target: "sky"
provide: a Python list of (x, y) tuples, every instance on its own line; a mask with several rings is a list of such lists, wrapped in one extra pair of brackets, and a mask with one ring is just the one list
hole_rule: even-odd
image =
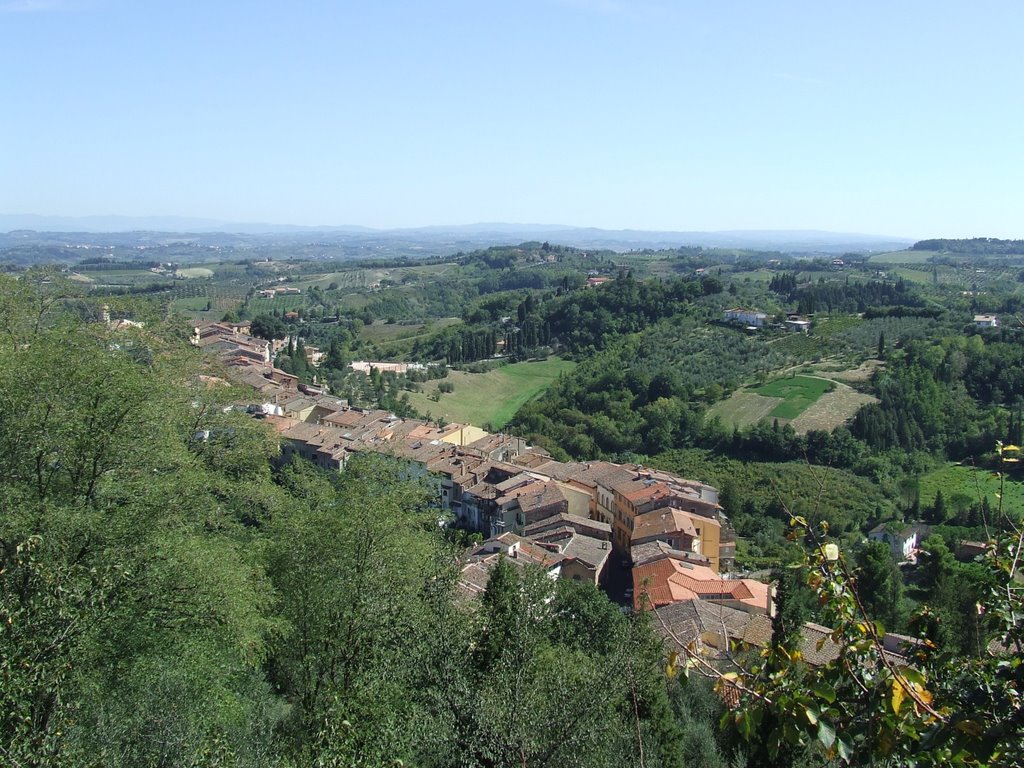
[(72, 216), (102, 215), (199, 217), (238, 222), (382, 227), (507, 222), (661, 230), (814, 229), (911, 237), (1024, 237), (1024, 60), (1019, 41), (1024, 5), (1020, 0), (853, 2), (734, 0), (334, 0), (0, 0), (0, 213)]

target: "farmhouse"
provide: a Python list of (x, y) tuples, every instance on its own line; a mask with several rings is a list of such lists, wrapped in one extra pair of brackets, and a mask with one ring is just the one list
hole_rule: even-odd
[(993, 314), (979, 314), (973, 316), (973, 322), (976, 327), (988, 327), (990, 328), (999, 327), (1000, 324), (998, 316)]
[(767, 318), (766, 314), (755, 310), (740, 308), (732, 308), (724, 311), (723, 317), (726, 322), (730, 322), (742, 324), (751, 327), (760, 328), (764, 326)]
[(926, 530), (921, 526), (907, 525), (890, 521), (878, 525), (868, 533), (869, 540), (883, 542), (889, 546), (892, 556), (898, 561), (910, 559), (916, 552)]

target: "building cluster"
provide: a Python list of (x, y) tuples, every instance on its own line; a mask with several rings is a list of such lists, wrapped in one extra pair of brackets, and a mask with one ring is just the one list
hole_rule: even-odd
[(726, 322), (740, 324), (750, 328), (762, 328), (768, 319), (766, 313), (744, 308), (730, 308), (723, 311), (723, 320)]
[(735, 557), (735, 534), (721, 508), (715, 487), (639, 465), (607, 462), (561, 462), (521, 438), (461, 424), (437, 425), (423, 420), (400, 418), (386, 411), (354, 407), (273, 367), (269, 342), (249, 336), (242, 325), (207, 322), (195, 327), (194, 344), (217, 354), (230, 369), (232, 378), (254, 391), (246, 410), (270, 425), (280, 437), (283, 461), (300, 457), (328, 470), (342, 470), (352, 456), (366, 452), (387, 454), (407, 462), (415, 474), (435, 485), (439, 505), (454, 525), (483, 534), (485, 541), (469, 553), (463, 569), (462, 592), (470, 596), (486, 585), (486, 575), (501, 556), (515, 563), (539, 565), (553, 577), (607, 584), (612, 568), (633, 567), (632, 597), (637, 609), (655, 608), (681, 601), (706, 600), (768, 615), (772, 610), (769, 586), (753, 580), (729, 578)]
[(276, 296), (289, 295), (296, 295), (301, 294), (301, 289), (288, 286), (278, 287), (258, 290), (258, 296), (261, 298), (275, 298)]
[[(763, 329), (768, 323), (768, 314), (756, 310), (744, 308), (731, 308), (723, 311), (723, 322), (743, 326), (750, 330)], [(808, 333), (811, 327), (811, 320), (796, 313), (789, 313), (780, 326), (786, 330), (794, 332)]]

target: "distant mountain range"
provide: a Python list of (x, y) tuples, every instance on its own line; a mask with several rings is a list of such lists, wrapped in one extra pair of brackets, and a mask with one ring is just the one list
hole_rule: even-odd
[(68, 244), (79, 240), (92, 245), (105, 240), (102, 235), (116, 235), (117, 244), (148, 244), (181, 241), (204, 245), (245, 245), (300, 242), (401, 244), (413, 248), (418, 242), (432, 251), (464, 249), (545, 239), (562, 245), (619, 250), (689, 246), (779, 251), (789, 253), (831, 253), (898, 250), (913, 244), (913, 239), (887, 236), (807, 230), (744, 230), (711, 232), (687, 231), (610, 230), (556, 225), (504, 223), (482, 223), (466, 225), (444, 225), (397, 229), (375, 229), (358, 226), (303, 226), (229, 222), (200, 218), (95, 216), (82, 218), (0, 214), (0, 246), (39, 244)]

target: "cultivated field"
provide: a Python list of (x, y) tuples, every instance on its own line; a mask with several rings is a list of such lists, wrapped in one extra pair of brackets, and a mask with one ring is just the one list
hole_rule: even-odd
[(427, 277), (436, 277), (459, 267), (456, 263), (420, 265), (406, 267), (362, 269), (358, 268), (309, 276), (291, 283), (295, 287), (306, 288), (317, 286), (326, 289), (334, 282), (341, 289), (364, 289), (375, 283), (386, 280), (399, 284), (405, 281), (414, 281)]
[(833, 390), (825, 393), (798, 416), (790, 422), (797, 433), (803, 434), (811, 430), (821, 430), (830, 431), (850, 420), (861, 406), (878, 401), (875, 397), (857, 391), (841, 383)]
[(210, 278), (214, 276), (213, 270), (203, 267), (190, 267), (188, 268), (180, 269), (175, 272), (176, 276), (183, 278)]
[(516, 363), (498, 368), (483, 374), (473, 374), (453, 370), (445, 380), (455, 385), (452, 393), (442, 394), (438, 402), (431, 401), (428, 396), (437, 390), (437, 380), (424, 383), (424, 391), (420, 393), (408, 393), (411, 404), (422, 414), (430, 413), (433, 418), (442, 417), (448, 421), (468, 423), (479, 426), (489, 424), (497, 429), (509, 421), (520, 407), (542, 391), (562, 373), (576, 367), (574, 362), (553, 358), (545, 361)]
[(784, 400), (779, 397), (767, 397), (756, 394), (749, 390), (738, 390), (728, 398), (714, 404), (709, 410), (708, 414), (709, 418), (717, 416), (727, 429), (744, 428), (768, 417), (769, 413)]
[(173, 279), (167, 275), (154, 273), (147, 269), (105, 270), (90, 271), (86, 269), (78, 273), (89, 281), (95, 286), (139, 286), (157, 283), (172, 283)]
[[(211, 297), (205, 296), (200, 296), (176, 298), (171, 302), (171, 310), (176, 313), (188, 316), (197, 320), (208, 320), (219, 321), (226, 313), (239, 305), (239, 300), (227, 297)], [(205, 310), (208, 304), (212, 307), (210, 311)]]
[(848, 421), (862, 405), (876, 401), (873, 397), (858, 392), (845, 384), (813, 376), (794, 376), (777, 379), (762, 386), (739, 390), (726, 400), (718, 402), (709, 410), (708, 417), (717, 416), (727, 428), (737, 427), (744, 428), (763, 419), (778, 419), (780, 423), (790, 423), (799, 434), (814, 429), (830, 430)]
[(871, 359), (865, 361), (855, 368), (849, 369), (833, 370), (831, 365), (824, 363), (814, 366), (814, 373), (842, 383), (856, 384), (868, 381), (877, 369), (884, 365), (881, 360)]
[(933, 257), (937, 255), (937, 252), (929, 251), (918, 251), (905, 250), (871, 255), (868, 260), (870, 263), (893, 264), (925, 264)]
[(775, 380), (750, 391), (763, 397), (778, 398), (782, 400), (768, 415), (773, 418), (789, 420), (795, 419), (822, 396), (826, 392), (835, 387), (835, 383), (825, 379), (803, 376), (794, 376)]
[(300, 294), (292, 294), (269, 298), (257, 297), (250, 300), (248, 305), (251, 313), (255, 315), (271, 313), (275, 309), (283, 312), (285, 311), (298, 310), (304, 307), (305, 301), (305, 296)]

